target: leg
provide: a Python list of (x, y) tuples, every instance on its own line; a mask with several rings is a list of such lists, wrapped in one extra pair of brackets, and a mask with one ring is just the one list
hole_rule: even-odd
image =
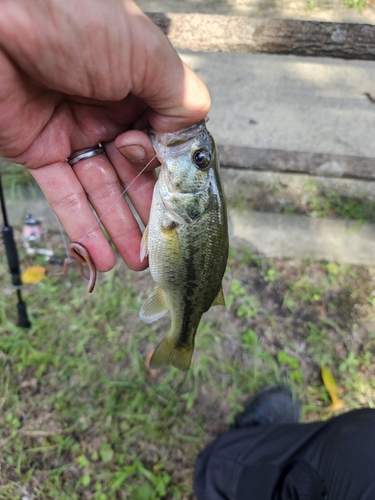
[[(198, 500), (318, 500), (326, 498), (330, 500), (369, 500), (375, 498), (375, 411), (367, 409), (353, 411), (327, 421), (308, 424), (286, 423), (281, 424), (265, 422), (263, 411), (242, 420), (252, 421), (249, 427), (230, 430), (202, 452), (197, 461), (194, 488)], [(262, 418), (258, 419), (260, 413)]]
[(334, 418), (326, 422), (315, 442), (305, 448), (304, 457), (323, 477), (329, 493), (329, 498), (335, 500), (373, 500), (375, 496), (375, 410), (367, 408), (349, 412)]

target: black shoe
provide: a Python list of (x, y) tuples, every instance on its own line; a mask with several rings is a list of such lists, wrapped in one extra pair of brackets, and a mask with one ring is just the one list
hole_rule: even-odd
[(247, 404), (244, 411), (237, 416), (235, 422), (234, 428), (242, 428), (252, 426), (277, 424), (298, 423), (300, 418), (300, 402), (294, 401), (290, 389), (282, 385), (275, 385), (263, 389), (254, 396)]

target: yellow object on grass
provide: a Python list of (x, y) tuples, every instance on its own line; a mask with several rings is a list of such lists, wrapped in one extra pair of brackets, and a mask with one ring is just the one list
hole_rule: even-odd
[(31, 284), (39, 282), (42, 280), (46, 273), (46, 268), (42, 266), (31, 266), (24, 271), (21, 276), (21, 280), (23, 284)]
[(322, 365), (321, 370), (321, 374), (324, 385), (328, 392), (332, 402), (331, 409), (333, 411), (338, 411), (345, 404), (343, 400), (340, 399), (338, 394), (341, 391), (337, 384), (335, 379), (332, 373), (328, 367)]

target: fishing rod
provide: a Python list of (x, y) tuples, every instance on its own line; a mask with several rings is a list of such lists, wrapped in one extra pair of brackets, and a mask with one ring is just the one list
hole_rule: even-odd
[(18, 299), (17, 307), (18, 315), (18, 326), (27, 329), (31, 327), (31, 323), (28, 318), (26, 304), (22, 299), (21, 290), (22, 285), (18, 254), (13, 234), (13, 229), (9, 224), (6, 209), (1, 177), (1, 172), (0, 175), (0, 199), (4, 225), (3, 226), (2, 232), (7, 258), (9, 269), (10, 270), (12, 283), (16, 290)]

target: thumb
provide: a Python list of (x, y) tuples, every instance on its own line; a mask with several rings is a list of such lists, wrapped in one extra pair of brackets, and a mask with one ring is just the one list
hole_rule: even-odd
[(148, 118), (151, 126), (158, 132), (172, 132), (191, 125), (203, 119), (208, 113), (211, 102), (210, 96), (207, 88), (200, 78), (183, 62), (164, 34), (133, 2), (128, 2), (127, 7), (133, 20), (129, 24), (131, 31), (133, 52), (131, 73), (132, 77), (132, 87), (131, 92), (145, 101), (149, 105)]
[(207, 88), (200, 78), (185, 64), (181, 60), (182, 64), (182, 70), (178, 81), (174, 80), (176, 86), (160, 96), (160, 100), (156, 101), (148, 112), (149, 121), (153, 129), (159, 132), (171, 132), (176, 131), (194, 124), (205, 118), (209, 112), (211, 101), (209, 93)]

